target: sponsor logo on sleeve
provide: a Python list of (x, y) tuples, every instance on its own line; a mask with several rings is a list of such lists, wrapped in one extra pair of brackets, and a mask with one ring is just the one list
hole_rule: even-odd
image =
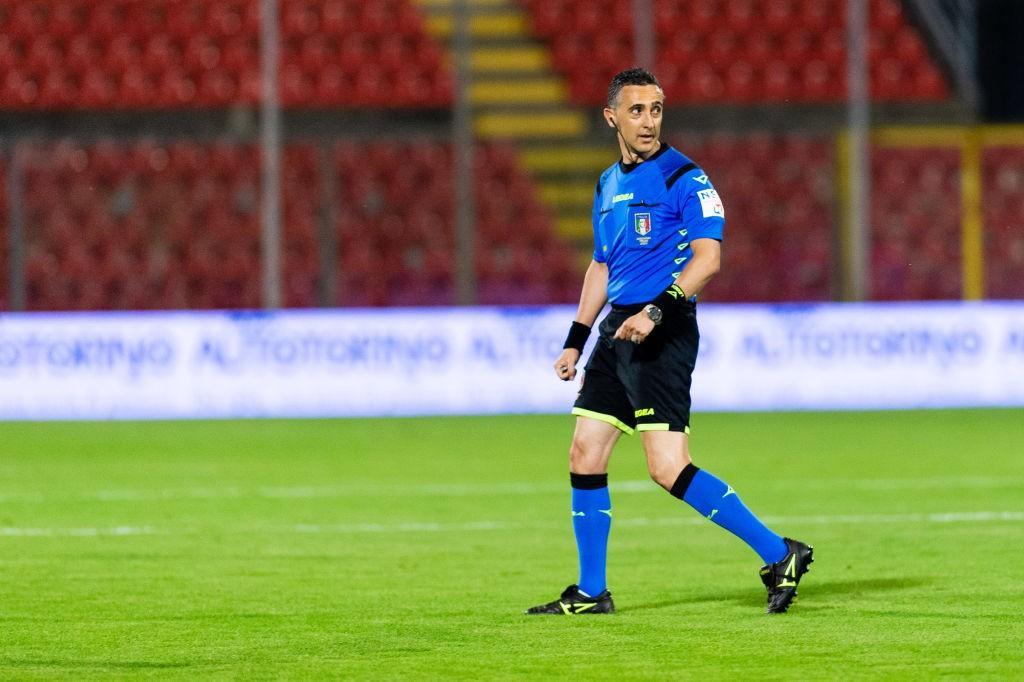
[(718, 194), (715, 189), (698, 190), (697, 195), (700, 201), (703, 218), (715, 217), (724, 218), (724, 207)]

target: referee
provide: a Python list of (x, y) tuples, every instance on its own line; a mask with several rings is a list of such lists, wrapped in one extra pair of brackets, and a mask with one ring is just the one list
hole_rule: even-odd
[(554, 369), (560, 380), (573, 380), (583, 348), (599, 313), (608, 301), (612, 310), (599, 325), (599, 338), (585, 368), (585, 378), (572, 412), (578, 417), (569, 455), (573, 523), (579, 558), (579, 582), (565, 589), (558, 600), (530, 608), (526, 613), (566, 615), (610, 613), (615, 609), (606, 581), (606, 553), (612, 513), (606, 469), (618, 436), (639, 431), (651, 478), (671, 494), (746, 542), (765, 563), (759, 573), (768, 593), (767, 612), (784, 613), (796, 595), (798, 583), (812, 561), (812, 546), (775, 534), (746, 507), (731, 486), (692, 463), (688, 445), (691, 379), (698, 351), (696, 297), (719, 269), (724, 222), (724, 206), (706, 174), (684, 155), (659, 139), (665, 98), (653, 73), (636, 67), (617, 74), (610, 84), (604, 118), (616, 134), (622, 158), (602, 173), (596, 187), (592, 213), (594, 236), (593, 259), (586, 273), (577, 314)]

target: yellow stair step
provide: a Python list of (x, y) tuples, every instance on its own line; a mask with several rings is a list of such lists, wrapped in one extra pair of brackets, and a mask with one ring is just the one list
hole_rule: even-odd
[(587, 147), (583, 148), (572, 147), (558, 148), (529, 148), (521, 151), (521, 158), (525, 167), (533, 172), (557, 172), (561, 171), (590, 172), (595, 173), (595, 183), (598, 173), (606, 168), (616, 161), (618, 157), (617, 150), (611, 145), (606, 148)]
[[(415, 0), (415, 4), (429, 10), (443, 10), (452, 11), (456, 0)], [(469, 0), (470, 7), (486, 7), (488, 8), (508, 5), (509, 0)]]
[(579, 208), (583, 210), (589, 210), (594, 199), (595, 183), (565, 182), (546, 182), (539, 184), (539, 192), (543, 200), (551, 206), (561, 208)]
[(572, 111), (550, 113), (486, 113), (476, 116), (475, 127), (477, 134), (486, 138), (500, 137), (519, 138), (544, 138), (574, 136), (584, 134), (588, 123), (581, 113)]
[(482, 48), (474, 49), (471, 54), (471, 68), (478, 72), (496, 72), (513, 71), (517, 72), (532, 71), (542, 71), (550, 68), (550, 61), (548, 52), (545, 48), (536, 46), (519, 46), (506, 48)]
[(544, 79), (488, 80), (478, 80), (471, 83), (470, 90), (470, 99), (472, 103), (481, 105), (494, 104), (520, 104), (524, 103), (543, 104), (562, 103), (566, 101), (566, 89), (560, 80), (553, 78)]
[[(470, 34), (475, 38), (515, 37), (527, 35), (527, 23), (525, 18), (520, 12), (509, 12), (474, 16), (470, 18)], [(439, 14), (426, 17), (426, 26), (428, 33), (437, 38), (447, 39), (452, 37), (454, 29), (454, 21), (452, 16)]]
[(556, 230), (559, 236), (569, 239), (578, 239), (592, 237), (593, 233), (592, 223), (590, 217), (556, 217)]

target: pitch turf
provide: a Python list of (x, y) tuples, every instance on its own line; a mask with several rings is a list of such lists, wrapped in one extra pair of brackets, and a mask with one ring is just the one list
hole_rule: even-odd
[(692, 440), (696, 461), (728, 481), (775, 529), (815, 544), (816, 560), (789, 615), (766, 617), (757, 559), (746, 546), (648, 482), (637, 439), (622, 439), (611, 470), (614, 513), (609, 574), (619, 613), (610, 617), (525, 617), (523, 608), (552, 598), (576, 577), (565, 462), (572, 422), (569, 417), (85, 424), (0, 424), (0, 678), (230, 677), (235, 678), (678, 678), (713, 679), (1018, 677), (1024, 667), (1024, 573), (1024, 414), (1019, 410), (886, 413), (699, 415)]

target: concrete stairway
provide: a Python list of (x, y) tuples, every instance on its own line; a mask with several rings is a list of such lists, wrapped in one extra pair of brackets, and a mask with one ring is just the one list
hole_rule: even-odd
[[(471, 57), (472, 79), (470, 98), (473, 106), (476, 134), (483, 139), (513, 139), (520, 149), (524, 165), (538, 183), (542, 198), (553, 210), (559, 236), (581, 246), (581, 259), (589, 257), (589, 245), (592, 237), (590, 215), (595, 183), (600, 172), (616, 159), (617, 150), (611, 137), (604, 146), (594, 146), (591, 124), (594, 115), (570, 103), (566, 83), (552, 67), (548, 47), (530, 35), (528, 14), (515, 0), (471, 0), (470, 28), (473, 46)], [(428, 32), (444, 44), (450, 44), (453, 31), (453, 0), (415, 0), (427, 18)]]

